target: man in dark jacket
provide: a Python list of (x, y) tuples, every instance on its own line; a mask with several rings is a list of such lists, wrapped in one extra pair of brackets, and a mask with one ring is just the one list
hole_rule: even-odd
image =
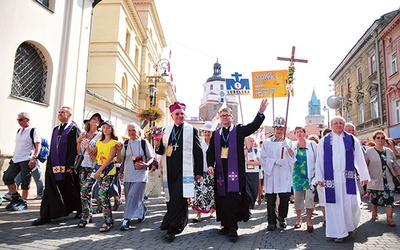
[(225, 108), (220, 111), (220, 118), (222, 127), (213, 132), (209, 147), (207, 151), (208, 174), (215, 173), (215, 197), (217, 221), (221, 221), (222, 229), (218, 232), (223, 235), (229, 235), (230, 241), (235, 242), (238, 237), (237, 230), (239, 221), (247, 222), (250, 216), (249, 203), (247, 199), (246, 188), (244, 145), (244, 138), (255, 132), (262, 124), (265, 118), (264, 113), (269, 101), (265, 98), (261, 103), (259, 110), (253, 122), (246, 125), (236, 125), (232, 124), (233, 120), (232, 111), (230, 108)]
[(77, 151), (77, 138), (80, 134), (80, 130), (72, 120), (72, 109), (64, 106), (58, 111), (58, 117), (60, 124), (53, 129), (50, 150), (50, 154), (47, 160), (45, 176), (45, 186), (44, 195), (42, 199), (40, 210), (40, 217), (32, 222), (32, 225), (41, 225), (47, 223), (56, 218), (67, 216), (73, 211), (77, 211), (76, 217), (78, 218), (81, 213), (81, 209), (79, 190), (79, 178), (73, 167)]

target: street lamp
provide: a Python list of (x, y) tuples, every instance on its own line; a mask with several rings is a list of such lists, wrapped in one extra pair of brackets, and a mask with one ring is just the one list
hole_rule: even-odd
[(319, 133), (319, 137), (321, 140), (322, 136), (322, 133), (324, 126), (323, 124), (319, 124), (317, 128), (318, 128)]
[[(150, 106), (156, 106), (157, 102), (156, 96), (157, 88), (157, 84), (160, 80), (160, 78), (164, 77), (169, 76), (167, 72), (167, 71), (169, 67), (169, 60), (165, 59), (161, 59), (154, 65), (155, 71), (155, 75), (153, 76), (148, 76), (147, 79), (152, 81), (149, 85), (148, 89), (149, 91), (150, 102)], [(162, 72), (162, 75), (158, 75), (159, 68)]]
[[(148, 88), (150, 102), (150, 106), (153, 107), (157, 105), (157, 98), (156, 93), (158, 89), (157, 88), (157, 84), (163, 76), (164, 77), (169, 76), (167, 72), (169, 68), (169, 60), (165, 59), (161, 59), (154, 65), (155, 71), (155, 75), (153, 76), (147, 76), (147, 80), (151, 80), (150, 81)], [(149, 121), (149, 127), (150, 131), (155, 125), (155, 122), (151, 118)], [(151, 143), (154, 147), (154, 142), (152, 137), (150, 137)], [(163, 71), (162, 72), (161, 75), (158, 74), (159, 70)]]

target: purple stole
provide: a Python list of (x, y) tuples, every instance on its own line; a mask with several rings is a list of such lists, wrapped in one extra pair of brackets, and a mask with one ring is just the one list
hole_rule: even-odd
[[(334, 172), (333, 168), (332, 137), (332, 131), (324, 140), (324, 169), (325, 189), (326, 203), (336, 203), (335, 194)], [(345, 172), (346, 184), (346, 190), (347, 194), (356, 194), (356, 182), (355, 180), (356, 176), (354, 164), (354, 153), (353, 138), (348, 134), (344, 131), (344, 137), (343, 139), (345, 147), (345, 156), (346, 168)], [(339, 155), (335, 157), (340, 157)]]
[[(228, 153), (228, 179), (227, 192), (239, 192), (239, 181), (237, 147), (237, 130), (235, 125), (230, 133), (229, 131), (228, 148), (229, 148)], [(215, 138), (214, 142), (216, 163), (216, 178), (218, 194), (220, 196), (226, 196), (226, 188), (223, 167), (221, 155), (221, 138), (223, 133), (222, 128), (220, 128), (215, 131)]]
[(70, 123), (68, 127), (64, 128), (63, 133), (62, 131), (61, 137), (58, 143), (57, 143), (60, 126), (57, 127), (53, 132), (52, 139), (50, 147), (51, 165), (54, 177), (56, 181), (60, 180), (64, 180), (65, 174), (66, 157), (67, 149), (67, 142), (68, 134), (72, 128), (74, 123)]

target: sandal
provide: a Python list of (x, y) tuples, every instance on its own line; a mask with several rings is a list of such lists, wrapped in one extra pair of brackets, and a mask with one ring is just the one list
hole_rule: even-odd
[(88, 221), (83, 219), (81, 219), (78, 224), (77, 226), (80, 228), (83, 228), (87, 225)]
[(301, 223), (296, 223), (295, 225), (294, 223), (294, 228), (299, 229), (297, 228), (301, 228)]
[(100, 229), (99, 228), (99, 232), (108, 232), (113, 225), (112, 222), (108, 221), (105, 221), (102, 225)]

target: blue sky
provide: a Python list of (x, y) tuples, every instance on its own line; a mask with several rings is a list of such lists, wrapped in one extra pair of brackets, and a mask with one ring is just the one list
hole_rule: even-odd
[[(238, 72), (251, 80), (251, 72), (257, 71), (287, 69), (290, 62), (278, 61), (277, 57), (290, 57), (292, 46), (296, 46), (296, 58), (307, 59), (309, 63), (295, 63), (296, 68), (294, 85), (295, 95), (290, 99), (288, 127), (305, 126), (305, 117), (308, 113), (308, 103), (314, 88), (323, 105), (326, 101), (326, 98), (334, 93), (329, 91), (333, 82), (328, 78), (346, 55), (376, 19), (389, 12), (399, 9), (400, 2), (392, 0), (347, 0), (328, 1), (306, 0), (284, 0), (276, 1), (254, 0), (243, 1), (237, 0), (155, 0), (156, 6), (168, 46), (165, 50), (166, 55), (172, 49), (171, 67), (179, 101), (186, 103), (188, 116), (198, 116), (198, 111), (203, 95), (203, 85), (213, 72), (213, 65), (217, 59), (222, 66), (222, 77), (231, 78), (231, 74)], [(253, 100), (251, 96), (242, 96), (241, 100), (244, 116), (244, 123), (250, 122), (257, 112), (261, 99)], [(287, 98), (274, 98), (274, 116), (286, 114)], [(266, 113), (265, 125), (272, 125), (272, 99)], [(322, 111), (326, 118), (328, 113)]]

